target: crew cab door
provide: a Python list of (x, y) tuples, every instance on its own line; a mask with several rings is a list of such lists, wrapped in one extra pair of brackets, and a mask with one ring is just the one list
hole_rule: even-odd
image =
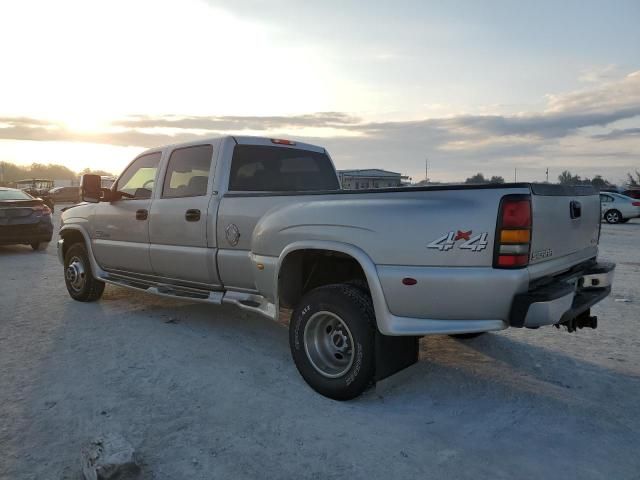
[(218, 202), (217, 194), (213, 194), (213, 183), (216, 164), (217, 142), (177, 148), (171, 151), (164, 172), (161, 190), (151, 206), (149, 229), (151, 263), (155, 275), (165, 278), (170, 283), (195, 283), (213, 287), (220, 285), (216, 263), (216, 250), (215, 227)]
[(90, 223), (93, 249), (98, 264), (104, 269), (147, 274), (152, 274), (149, 252), (149, 228), (148, 221), (161, 153), (155, 152), (138, 157), (130, 164), (117, 181), (114, 189), (123, 192), (132, 198), (124, 197), (114, 201), (97, 203)]

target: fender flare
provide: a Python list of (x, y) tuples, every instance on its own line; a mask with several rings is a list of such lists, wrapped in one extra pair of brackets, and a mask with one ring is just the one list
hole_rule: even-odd
[(370, 290), (377, 325), (380, 332), (384, 334), (388, 333), (387, 322), (385, 321), (391, 317), (391, 313), (389, 312), (375, 264), (365, 251), (351, 244), (332, 241), (314, 240), (312, 241), (304, 241), (294, 242), (288, 245), (283, 249), (278, 258), (274, 274), (274, 299), (276, 303), (276, 311), (278, 311), (279, 305), (279, 278), (280, 270), (285, 259), (291, 253), (302, 250), (323, 250), (339, 252), (348, 255), (358, 262), (364, 273)]
[[(82, 235), (87, 252), (91, 265), (93, 276), (98, 279), (105, 276), (106, 274), (98, 264), (95, 258), (90, 237), (87, 231), (82, 226), (75, 224), (69, 224), (61, 227), (59, 233), (60, 240), (63, 241), (63, 235), (65, 231), (74, 231), (78, 232)], [(62, 248), (60, 244), (58, 248)], [(64, 260), (61, 256), (62, 262)]]

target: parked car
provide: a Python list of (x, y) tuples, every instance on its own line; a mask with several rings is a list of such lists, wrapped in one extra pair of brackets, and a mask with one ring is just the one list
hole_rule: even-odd
[(34, 197), (19, 189), (6, 188), (0, 187), (0, 244), (26, 244), (31, 246), (34, 250), (38, 250), (42, 243), (50, 242), (52, 238), (53, 228), (50, 208), (40, 199)]
[(50, 190), (50, 194), (53, 199), (55, 203), (71, 202), (76, 203), (80, 201), (80, 188), (77, 186), (67, 186), (65, 187), (57, 187)]
[(50, 194), (50, 190), (53, 188), (54, 184), (53, 180), (47, 179), (26, 179), (24, 180), (20, 180), (15, 182), (16, 187), (24, 191), (30, 195), (37, 198), (41, 198), (43, 201), (51, 210), (53, 212), (55, 208), (55, 203)]
[(608, 223), (614, 224), (617, 223), (627, 223), (630, 219), (640, 217), (640, 200), (635, 199), (621, 194), (610, 192), (605, 193), (600, 193), (602, 218)]
[(313, 389), (333, 399), (352, 399), (375, 382), (417, 361), (419, 336), (451, 333), (468, 337), (509, 327), (565, 326), (569, 331), (598, 326), (589, 308), (610, 293), (614, 264), (597, 263), (600, 205), (598, 193), (590, 186), (569, 187), (526, 183), (349, 190), (340, 190), (338, 177), (328, 153), (321, 147), (285, 140), (248, 137), (224, 137), (150, 149), (133, 160), (109, 190), (101, 189), (100, 177), (86, 174), (81, 181), (83, 203), (63, 211), (58, 250), (68, 292), (73, 299), (87, 302), (99, 299), (107, 283), (165, 296), (217, 304), (228, 303), (276, 320), (281, 308), (292, 309), (289, 330), (290, 350), (299, 372)]
[(639, 199), (640, 201), (640, 189), (636, 188), (634, 189), (629, 189), (622, 192), (621, 193), (626, 196), (636, 199)]

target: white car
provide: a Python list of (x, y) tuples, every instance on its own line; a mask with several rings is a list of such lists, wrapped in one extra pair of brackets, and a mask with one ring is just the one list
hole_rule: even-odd
[(627, 223), (630, 219), (640, 217), (640, 200), (629, 197), (621, 194), (610, 192), (600, 192), (602, 218), (608, 223), (614, 224), (617, 223)]

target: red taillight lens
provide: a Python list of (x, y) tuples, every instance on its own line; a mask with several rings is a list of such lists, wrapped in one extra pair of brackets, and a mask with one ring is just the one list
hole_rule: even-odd
[(531, 211), (531, 198), (527, 195), (510, 195), (504, 197), (501, 203), (496, 234), (494, 256), (494, 268), (520, 268), (528, 265), (530, 251), (532, 218)]
[(498, 266), (503, 267), (511, 267), (524, 266), (528, 264), (528, 255), (498, 255)]
[(503, 202), (502, 213), (502, 228), (529, 228), (531, 224), (531, 205), (530, 200), (506, 200)]
[(640, 207), (640, 202), (632, 202), (632, 205), (638, 207)]
[(41, 216), (47, 216), (51, 214), (51, 209), (46, 205), (39, 205), (34, 207), (33, 206), (33, 210), (36, 215), (36, 216), (40, 217)]
[(296, 145), (296, 143), (292, 141), (284, 139), (271, 139), (271, 142), (275, 144), (288, 145), (292, 146), (295, 145)]

